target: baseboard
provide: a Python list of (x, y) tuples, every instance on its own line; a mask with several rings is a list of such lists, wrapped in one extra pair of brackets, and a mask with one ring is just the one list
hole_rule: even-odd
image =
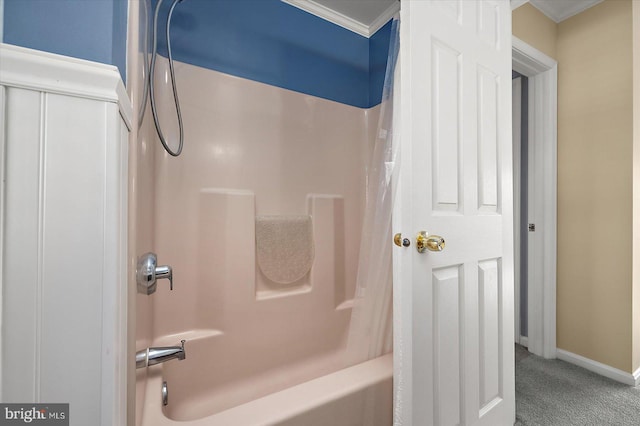
[(519, 340), (519, 344), (523, 346), (528, 348), (528, 337), (524, 336), (520, 336)]
[(561, 349), (557, 349), (557, 358), (564, 361), (581, 367), (603, 376), (627, 385), (634, 386), (638, 386), (640, 379), (640, 368), (634, 373), (626, 372), (587, 358)]

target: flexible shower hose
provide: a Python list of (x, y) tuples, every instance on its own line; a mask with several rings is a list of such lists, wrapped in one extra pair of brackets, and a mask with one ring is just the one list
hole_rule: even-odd
[(168, 55), (169, 66), (175, 106), (178, 120), (179, 132), (179, 144), (177, 150), (173, 151), (168, 145), (161, 128), (157, 112), (155, 97), (154, 79), (155, 71), (155, 64), (157, 56), (157, 27), (159, 11), (163, 0), (158, 0), (154, 16), (153, 29), (153, 48), (149, 76), (149, 88), (152, 112), (155, 126), (161, 142), (165, 150), (172, 156), (176, 157), (180, 155), (182, 151), (184, 141), (183, 130), (183, 124), (177, 90), (172, 55), (170, 37), (170, 27), (172, 15), (175, 7), (181, 0), (174, 0), (169, 10), (166, 27), (166, 35)]
[[(149, 41), (151, 37), (149, 33), (149, 26), (146, 24), (143, 33), (144, 36), (143, 43), (144, 48), (142, 57), (143, 59), (143, 91), (142, 100), (140, 104), (138, 123), (138, 129), (142, 126), (149, 94), (149, 55), (152, 49), (149, 46)], [(141, 3), (144, 9), (144, 19), (147, 24), (148, 22), (148, 17), (149, 9), (148, 4), (151, 0), (143, 0)]]

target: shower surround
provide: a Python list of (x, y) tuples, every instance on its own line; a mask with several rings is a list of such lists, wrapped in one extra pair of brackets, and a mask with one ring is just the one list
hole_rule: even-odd
[[(232, 413), (259, 411), (262, 397), (277, 401), (282, 391), (310, 396), (299, 408), (275, 409), (281, 417), (265, 415), (258, 424), (283, 424), (307, 411), (327, 410), (348, 423), (365, 412), (357, 406), (374, 397), (378, 402), (377, 421), (385, 425), (391, 423), (391, 355), (346, 370), (345, 350), (354, 292), (365, 199), (366, 168), (372, 149), (379, 108), (362, 109), (179, 62), (175, 65), (185, 130), (184, 154), (175, 159), (160, 149), (155, 149), (155, 248), (159, 261), (174, 266), (174, 291), (160, 284), (152, 305), (152, 346), (173, 345), (186, 338), (186, 360), (150, 367), (142, 418), (145, 426), (171, 420), (184, 421), (204, 419), (194, 424), (214, 425)], [(279, 284), (266, 277), (256, 260), (255, 216), (293, 216), (311, 216), (314, 259), (310, 271), (293, 283)], [(169, 404), (159, 413), (159, 387), (163, 379), (169, 383)], [(165, 122), (171, 123), (171, 98), (160, 101)], [(166, 73), (166, 61), (161, 61), (158, 77)], [(348, 392), (343, 386), (344, 380), (353, 382)]]

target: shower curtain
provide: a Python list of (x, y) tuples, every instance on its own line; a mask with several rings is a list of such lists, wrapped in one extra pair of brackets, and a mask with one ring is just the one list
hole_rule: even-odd
[(399, 166), (398, 140), (394, 144), (394, 73), (399, 50), (399, 15), (393, 17), (381, 106), (373, 154), (367, 173), (366, 190), (366, 207), (361, 241), (355, 294), (347, 345), (347, 364), (353, 365), (392, 351), (392, 242), (391, 233), (393, 201)]

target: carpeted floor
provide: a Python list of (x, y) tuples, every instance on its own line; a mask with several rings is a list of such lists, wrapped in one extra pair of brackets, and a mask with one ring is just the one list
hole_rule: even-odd
[(636, 426), (640, 425), (640, 387), (635, 388), (624, 385), (560, 360), (547, 360), (528, 353), (525, 349), (516, 347), (516, 426)]

